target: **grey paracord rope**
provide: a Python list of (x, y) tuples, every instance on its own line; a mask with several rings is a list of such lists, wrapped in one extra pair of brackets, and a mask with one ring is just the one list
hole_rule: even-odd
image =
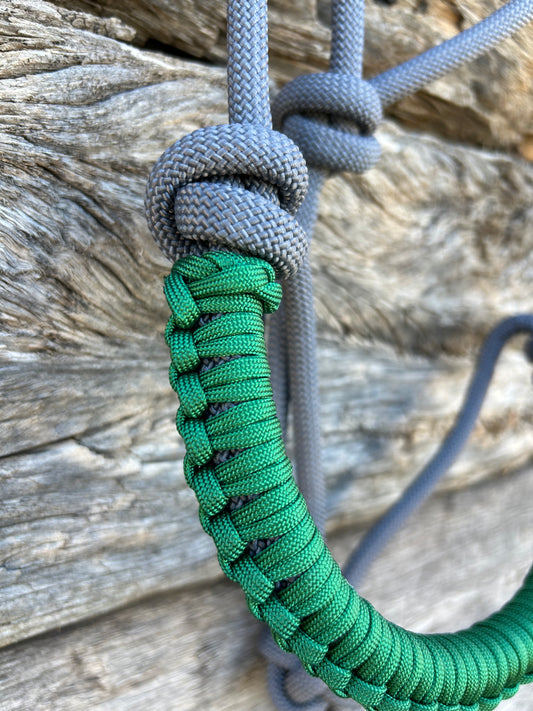
[[(513, 0), (482, 23), (438, 47), (365, 83), (361, 78), (364, 1), (334, 3), (331, 71), (293, 81), (279, 94), (274, 108), (275, 124), (296, 139), (312, 167), (308, 197), (302, 205), (306, 184), (305, 165), (294, 145), (279, 133), (271, 132), (268, 99), (267, 24), (266, 0), (228, 1), (228, 85), (230, 125), (197, 130), (167, 150), (152, 171), (146, 202), (148, 221), (158, 244), (171, 259), (214, 246), (248, 252), (269, 260), (281, 278), (296, 276), (285, 283), (284, 299), (287, 316), (282, 337), (273, 348), (280, 354), (284, 348), (288, 358), (273, 363), (274, 385), (283, 420), (288, 389), (293, 406), (297, 447), (295, 459), (299, 483), (319, 528), (325, 529), (325, 494), (320, 458), (314, 324), (310, 268), (306, 255), (307, 239), (312, 233), (321, 184), (328, 171), (347, 170), (362, 172), (372, 166), (379, 157), (379, 146), (371, 134), (381, 119), (381, 107), (410, 93), (453, 68), (473, 58), (533, 19), (533, 0)], [(280, 708), (324, 709), (326, 705), (319, 699), (298, 701), (302, 685), (284, 672), (283, 688), (273, 682), (272, 691)], [(300, 112), (313, 113), (313, 118), (300, 116)], [(292, 702), (286, 695), (287, 690), (294, 692)], [(300, 207), (297, 221), (291, 216)], [(308, 421), (299, 431), (298, 422)], [(288, 359), (289, 378), (285, 374)]]
[(451, 466), (459, 455), (474, 428), (494, 372), (494, 368), (504, 346), (516, 334), (529, 334), (530, 338), (525, 349), (526, 355), (530, 361), (533, 355), (533, 315), (521, 314), (502, 320), (488, 335), (479, 354), (478, 363), (470, 384), (462, 407), (453, 426), (435, 454), (398, 500), (367, 533), (344, 565), (343, 572), (354, 587), (359, 586), (373, 560), (406, 520), (429, 496), (437, 483)]
[[(381, 108), (407, 95), (464, 63), (473, 59), (533, 19), (533, 0), (513, 0), (484, 20), (466, 31), (408, 61), (365, 82), (361, 79), (364, 15), (364, 0), (350, 1), (334, 0), (332, 7), (332, 43), (330, 72), (299, 77), (285, 86), (277, 96), (273, 105), (274, 126), (283, 130), (299, 145), (309, 167), (310, 190), (297, 216), (310, 238), (313, 231), (319, 192), (327, 172), (345, 170), (360, 173), (371, 167), (379, 159), (380, 147), (372, 134), (381, 119)], [(275, 374), (274, 389), (277, 403), (288, 402), (289, 394), (281, 392), (281, 383), (288, 383), (293, 410), (296, 448), (295, 459), (299, 485), (319, 529), (324, 533), (326, 508), (320, 449), (319, 407), (311, 279), (307, 267), (305, 272), (295, 276), (284, 287), (285, 312), (288, 320), (283, 326), (281, 316), (274, 315), (273, 333), (284, 330), (288, 365), (291, 375), (284, 378), (277, 363), (282, 356), (271, 341), (269, 350)], [(312, 111), (312, 118), (300, 114)], [(287, 414), (280, 412), (283, 423)]]

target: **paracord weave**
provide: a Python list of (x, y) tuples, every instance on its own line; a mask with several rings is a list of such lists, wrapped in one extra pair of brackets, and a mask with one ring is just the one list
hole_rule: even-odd
[[(291, 465), (286, 456), (269, 380), (262, 316), (277, 309), (282, 294), (272, 267), (259, 258), (222, 252), (209, 252), (201, 256), (191, 255), (176, 262), (165, 282), (165, 292), (172, 313), (165, 334), (171, 353), (170, 382), (181, 399), (176, 423), (186, 445), (185, 476), (198, 498), (202, 525), (215, 541), (221, 566), (228, 577), (242, 585), (250, 611), (259, 619), (268, 623), (279, 646), (298, 655), (309, 674), (322, 678), (338, 696), (353, 698), (370, 711), (492, 711), (500, 701), (513, 695), (521, 684), (533, 681), (533, 569), (519, 591), (499, 612), (459, 633), (427, 635), (411, 633), (389, 622), (349, 585), (329, 552), (310, 515), (293, 478)], [(243, 505), (235, 505), (237, 497), (247, 497)]]

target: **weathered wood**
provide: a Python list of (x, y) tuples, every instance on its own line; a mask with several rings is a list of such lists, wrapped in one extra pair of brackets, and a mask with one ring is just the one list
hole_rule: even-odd
[[(141, 203), (149, 167), (166, 145), (198, 126), (225, 121), (225, 70), (132, 47), (135, 32), (124, 22), (67, 9), (39, 0), (11, 0), (0, 14), (0, 212), (1, 394), (4, 405), (0, 425), (0, 527), (0, 643), (5, 644), (124, 605), (149, 595), (219, 576), (212, 545), (198, 526), (194, 496), (185, 486), (179, 461), (183, 452), (173, 426), (176, 400), (167, 383), (168, 354), (161, 337), (167, 313), (160, 281), (168, 267), (148, 236)], [(319, 316), (325, 458), (330, 487), (331, 531), (354, 519), (368, 521), (389, 504), (434, 448), (453, 419), (481, 335), (499, 317), (531, 306), (528, 274), (531, 269), (533, 169), (529, 163), (500, 152), (489, 152), (409, 132), (388, 120), (379, 131), (385, 155), (377, 168), (362, 178), (338, 177), (326, 186), (313, 254)], [(530, 369), (516, 349), (506, 355), (474, 439), (446, 486), (457, 487), (521, 466), (530, 456), (533, 407), (527, 386)], [(296, 70), (297, 63), (287, 48), (286, 64)], [(307, 13), (302, 3), (292, 13)]]
[[(2, 707), (5, 711), (97, 709), (101, 711), (198, 711), (235, 711), (253, 709), (268, 711), (275, 709), (267, 696), (263, 663), (257, 650), (261, 629), (249, 614), (238, 586), (220, 582), (208, 587), (195, 587), (161, 596), (71, 629), (61, 631), (21, 643), (0, 652), (0, 686), (2, 690)], [(456, 629), (495, 611), (517, 588), (530, 563), (533, 526), (530, 505), (533, 494), (533, 476), (529, 471), (478, 486), (465, 492), (442, 495), (429, 502), (378, 561), (361, 590), (388, 618), (418, 631), (429, 632)], [(523, 711), (533, 703), (533, 687), (522, 687), (517, 696), (501, 705), (502, 711)], [(353, 544), (354, 531), (347, 531), (333, 540), (333, 550), (341, 560)], [(355, 709), (355, 704), (337, 701), (335, 711)]]
[[(489, 54), (391, 108), (391, 115), (406, 125), (477, 145), (512, 148), (531, 158), (533, 147), (533, 30), (526, 28)], [(502, 5), (502, 0), (401, 0), (393, 3), (367, 2), (366, 14), (365, 76), (372, 76), (412, 57), (469, 27)], [(206, 0), (195, 2), (186, 0), (93, 0), (54, 0), (59, 5), (82, 8), (109, 17), (118, 16), (136, 32), (135, 41), (142, 44), (148, 40), (155, 40), (208, 60), (224, 63), (226, 59), (223, 3)], [(276, 0), (270, 3), (269, 24), (270, 58), (273, 77), (283, 83), (297, 74), (324, 70), (328, 63), (330, 40), (330, 2), (326, 0)]]

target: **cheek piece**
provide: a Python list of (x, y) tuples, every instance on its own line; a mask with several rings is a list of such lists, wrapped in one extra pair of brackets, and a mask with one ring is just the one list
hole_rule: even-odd
[[(529, 573), (519, 591), (502, 609), (466, 630), (448, 634), (415, 634), (389, 622), (355, 591), (373, 559), (412, 512), (418, 507), (457, 457), (475, 423), (502, 347), (516, 334), (528, 334), (526, 356), (533, 356), (533, 315), (522, 314), (505, 319), (490, 332), (484, 344), (461, 411), (441, 447), (394, 506), (372, 527), (341, 572), (325, 544), (326, 498), (321, 456), (315, 329), (308, 251), (322, 182), (335, 171), (365, 172), (379, 160), (380, 148), (374, 135), (384, 108), (483, 53), (533, 20), (532, 0), (512, 0), (484, 20), (442, 44), (369, 80), (362, 79), (364, 0), (333, 0), (330, 71), (296, 78), (281, 90), (270, 108), (268, 86), (267, 0), (228, 0), (228, 91), (229, 125), (199, 129), (168, 148), (151, 171), (146, 198), (146, 216), (155, 241), (174, 264), (163, 288), (171, 311), (165, 334), (171, 357), (169, 379), (181, 402), (175, 423), (186, 444), (184, 476), (198, 498), (201, 524), (216, 544), (221, 570), (243, 588), (250, 612), (270, 626), (271, 636), (263, 642), (272, 699), (281, 711), (327, 711), (333, 694), (354, 699), (369, 711), (490, 711), (533, 678), (533, 571)], [(283, 441), (289, 403), (293, 411), (297, 484)], [(269, 361), (265, 343), (264, 316), (270, 313)]]

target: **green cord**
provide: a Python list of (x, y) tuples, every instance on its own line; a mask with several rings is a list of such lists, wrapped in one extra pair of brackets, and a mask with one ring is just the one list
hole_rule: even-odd
[(338, 696), (354, 698), (369, 711), (490, 711), (518, 690), (519, 684), (533, 681), (533, 568), (518, 593), (498, 612), (467, 630), (451, 634), (426, 635), (409, 632), (387, 621), (347, 583), (319, 533), (292, 476), (292, 467), (285, 453), (270, 386), (262, 317), (278, 308), (282, 293), (271, 266), (259, 258), (223, 252), (210, 252), (200, 256), (188, 256), (176, 262), (165, 282), (165, 293), (172, 312), (165, 335), (171, 354), (170, 381), (180, 400), (176, 424), (186, 444), (185, 478), (198, 497), (202, 527), (214, 539), (223, 572), (243, 588), (250, 611), (259, 619), (268, 623), (280, 648), (297, 654), (308, 672), (323, 679)]

